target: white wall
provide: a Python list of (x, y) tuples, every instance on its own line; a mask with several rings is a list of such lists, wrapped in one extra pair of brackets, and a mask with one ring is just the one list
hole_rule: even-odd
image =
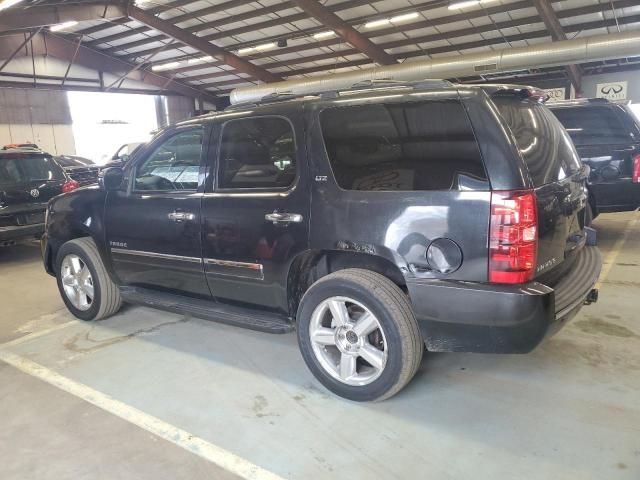
[(76, 153), (75, 142), (71, 125), (71, 118), (65, 92), (28, 89), (21, 89), (5, 88), (0, 90), (0, 146), (13, 143), (36, 143), (43, 149), (54, 154), (72, 154)]
[(629, 71), (627, 72), (622, 72), (601, 74), (584, 76), (582, 80), (583, 96), (589, 98), (596, 96), (596, 88), (597, 84), (602, 83), (626, 81), (628, 82), (627, 91), (627, 100), (631, 100), (634, 103), (640, 103), (640, 71)]

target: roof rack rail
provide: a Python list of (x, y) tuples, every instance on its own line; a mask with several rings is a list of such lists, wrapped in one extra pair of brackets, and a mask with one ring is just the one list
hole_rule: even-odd
[(434, 79), (427, 79), (416, 81), (405, 81), (390, 79), (367, 79), (355, 83), (350, 86), (343, 89), (329, 90), (311, 93), (297, 94), (291, 91), (273, 92), (263, 97), (258, 101), (252, 101), (241, 103), (233, 104), (225, 108), (225, 111), (272, 103), (300, 98), (311, 97), (319, 97), (323, 99), (327, 99), (336, 98), (342, 95), (356, 94), (375, 89), (411, 88), (418, 90), (433, 88), (445, 88), (450, 87), (454, 84), (446, 80)]

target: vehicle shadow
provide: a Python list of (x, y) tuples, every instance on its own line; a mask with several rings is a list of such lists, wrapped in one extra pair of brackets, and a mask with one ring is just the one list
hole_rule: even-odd
[(36, 240), (28, 242), (22, 243), (16, 245), (4, 247), (0, 247), (0, 268), (30, 262), (41, 262), (41, 255), (39, 243)]

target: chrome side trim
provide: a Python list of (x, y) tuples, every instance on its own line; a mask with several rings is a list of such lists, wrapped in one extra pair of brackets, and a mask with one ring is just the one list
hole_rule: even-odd
[(255, 273), (252, 275), (243, 275), (241, 270), (238, 274), (232, 273), (228, 273), (217, 271), (209, 271), (206, 273), (243, 277), (256, 278), (261, 280), (264, 279), (263, 269), (263, 265), (258, 263), (252, 263), (224, 260), (209, 258), (205, 258), (204, 261), (205, 265), (211, 265), (221, 267), (228, 267), (249, 270)]
[(111, 248), (111, 252), (113, 253), (146, 257), (188, 262), (202, 264), (202, 258), (194, 257), (175, 255), (158, 253), (154, 252), (134, 250), (125, 249), (117, 248)]

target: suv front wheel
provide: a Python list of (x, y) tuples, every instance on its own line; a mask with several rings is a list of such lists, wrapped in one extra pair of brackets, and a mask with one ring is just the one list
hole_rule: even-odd
[(414, 376), (420, 364), (424, 348), (423, 340), (409, 302), (403, 291), (386, 277), (371, 271), (358, 269), (345, 269), (323, 277), (309, 288), (301, 301), (298, 311), (298, 342), (305, 362), (316, 378), (327, 388), (338, 395), (356, 401), (374, 401), (389, 398), (402, 389)]
[(110, 316), (118, 311), (122, 303), (117, 285), (110, 278), (104, 266), (95, 244), (91, 238), (86, 237), (72, 240), (63, 244), (58, 253), (57, 258), (56, 270), (57, 284), (63, 300), (70, 312), (79, 319), (86, 320), (98, 320)]

